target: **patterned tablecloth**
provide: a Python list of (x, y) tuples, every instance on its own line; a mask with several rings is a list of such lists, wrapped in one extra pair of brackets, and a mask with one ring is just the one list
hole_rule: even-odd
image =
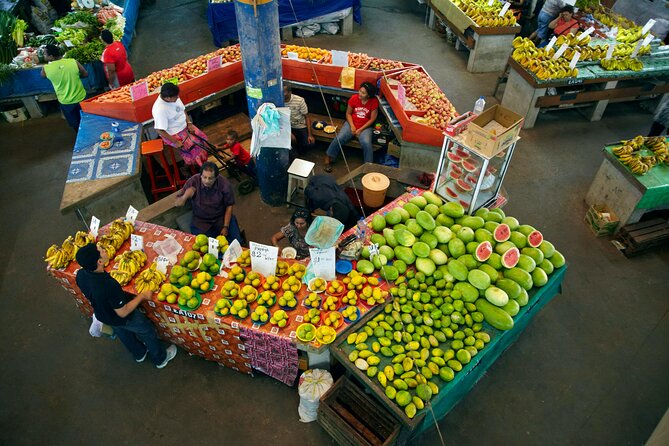
[[(141, 139), (141, 128), (140, 124), (90, 114), (82, 112), (82, 120), (75, 144), (66, 182), (70, 183), (122, 176), (129, 176), (135, 173)], [(122, 139), (111, 142), (111, 147), (106, 149), (100, 146), (104, 142), (100, 135), (107, 132), (111, 134), (112, 122), (118, 122), (120, 135)]]

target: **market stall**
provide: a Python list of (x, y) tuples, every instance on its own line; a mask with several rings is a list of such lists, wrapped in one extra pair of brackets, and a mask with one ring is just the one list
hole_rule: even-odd
[(495, 0), (486, 4), (467, 0), (430, 0), (429, 5), (429, 22), (430, 28), (434, 28), (435, 18), (439, 19), (458, 36), (458, 46), (463, 45), (470, 51), (467, 66), (468, 72), (494, 72), (504, 69), (508, 56), (511, 52), (510, 45), (515, 35), (519, 33), (521, 28), (517, 23), (512, 11), (503, 6), (503, 2)]

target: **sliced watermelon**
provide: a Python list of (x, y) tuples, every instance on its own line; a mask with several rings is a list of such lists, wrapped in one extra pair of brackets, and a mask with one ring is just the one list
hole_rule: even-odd
[(454, 198), (458, 198), (459, 195), (454, 191), (448, 187), (446, 187), (446, 192), (450, 197)]
[(470, 184), (474, 185), (476, 184), (478, 179), (476, 176), (472, 175), (468, 175), (467, 174), (466, 179)]
[(450, 161), (457, 163), (461, 162), (462, 160), (459, 156), (454, 153), (448, 152), (447, 151), (447, 156)]
[(457, 180), (460, 178), (461, 174), (454, 170), (456, 169), (452, 169), (450, 170), (449, 171), (449, 175), (452, 179)]
[(485, 262), (491, 255), (493, 251), (492, 244), (488, 241), (482, 241), (477, 247), (474, 254), (476, 258), (479, 262)]
[(455, 149), (458, 156), (459, 156), (463, 159), (466, 159), (470, 157), (470, 154), (466, 151), (459, 147)]
[(460, 175), (462, 175), (463, 171), (461, 167), (460, 167), (456, 164), (452, 164), (449, 166), (451, 170), (456, 172)]
[(508, 249), (502, 256), (501, 261), (502, 265), (506, 268), (512, 268), (516, 266), (520, 258), (520, 253), (518, 249), (514, 247), (515, 248)]
[(536, 248), (540, 246), (543, 241), (543, 237), (542, 233), (537, 230), (533, 230), (527, 237), (527, 241), (530, 246)]
[(472, 186), (465, 181), (461, 180), (463, 179), (458, 179), (456, 182), (456, 187), (460, 190), (464, 192), (469, 192), (472, 190)]
[(496, 242), (503, 242), (509, 239), (510, 237), (511, 232), (510, 228), (507, 224), (503, 223), (500, 223), (495, 229), (493, 233), (493, 236)]
[(468, 208), (469, 206), (469, 202), (463, 200), (459, 200), (459, 202), (464, 208)]
[(463, 168), (469, 172), (475, 172), (477, 169), (477, 165), (471, 162), (462, 160), (462, 164)]

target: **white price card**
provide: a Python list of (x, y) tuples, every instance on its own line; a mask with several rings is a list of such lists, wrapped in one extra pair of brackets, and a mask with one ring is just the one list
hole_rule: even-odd
[(96, 238), (97, 238), (100, 225), (100, 221), (97, 217), (93, 216), (92, 215), (90, 226), (90, 233)]
[(257, 272), (266, 277), (270, 275), (274, 275), (276, 271), (276, 267), (278, 256), (278, 247), (265, 245), (253, 242), (250, 242), (250, 253), (252, 270)]
[(644, 38), (644, 39), (640, 49), (644, 47), (645, 47), (650, 44), (654, 37), (653, 35), (649, 35)]
[(65, 40), (64, 43), (68, 48), (73, 48), (75, 45), (69, 40)]
[(556, 60), (560, 58), (568, 48), (568, 44), (565, 43), (560, 47), (552, 58), (554, 60)]
[(348, 51), (345, 51), (331, 50), (332, 56), (332, 65), (337, 66), (348, 67)]
[(498, 15), (501, 17), (503, 17), (506, 13), (511, 5), (509, 2), (505, 2), (503, 6)]
[(580, 34), (578, 38), (579, 41), (584, 39), (592, 33), (595, 29), (593, 26), (590, 26), (587, 30)]
[(208, 253), (213, 255), (217, 258), (218, 258), (219, 248), (219, 243), (218, 239), (209, 236), (208, 241)]
[(488, 2), (488, 6), (492, 6), (494, 4), (495, 0), (489, 0)]
[(130, 205), (128, 209), (125, 218), (126, 222), (127, 221), (134, 225), (135, 222), (138, 214), (138, 210), (136, 209), (131, 205)]
[(299, 58), (298, 53), (294, 52), (287, 52), (287, 55), (288, 59), (297, 59)]
[(570, 69), (574, 69), (581, 55), (581, 53), (577, 51), (576, 51), (569, 65)]
[(642, 29), (641, 34), (641, 35), (645, 35), (653, 26), (656, 22), (657, 21), (653, 19), (649, 19)]
[(615, 27), (611, 28), (608, 34), (611, 38), (615, 38), (613, 37), (617, 36), (618, 31), (618, 27), (617, 26), (613, 26)]
[(335, 256), (335, 247), (324, 249), (310, 248), (310, 265), (315, 276), (320, 277), (326, 280), (333, 280), (336, 278), (335, 263), (336, 263)]
[(156, 259), (156, 269), (162, 273), (167, 275), (167, 265), (169, 264), (169, 260), (167, 257), (163, 256), (158, 256)]
[(553, 35), (548, 44), (546, 45), (545, 50), (548, 54), (555, 44), (557, 40), (557, 36)]
[(131, 234), (131, 248), (130, 246), (131, 251), (142, 251), (144, 247), (144, 245), (143, 236), (138, 235), (134, 234)]
[(609, 60), (611, 59), (616, 46), (617, 45), (611, 44), (610, 44), (608, 48), (605, 60)]
[(643, 44), (643, 40), (639, 40), (632, 53), (631, 52), (631, 57), (636, 57), (641, 48)]

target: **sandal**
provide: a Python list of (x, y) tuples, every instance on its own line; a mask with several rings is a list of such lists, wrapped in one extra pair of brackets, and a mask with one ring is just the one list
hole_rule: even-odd
[(324, 172), (331, 173), (333, 169), (332, 166), (333, 165), (328, 164), (323, 167)]

